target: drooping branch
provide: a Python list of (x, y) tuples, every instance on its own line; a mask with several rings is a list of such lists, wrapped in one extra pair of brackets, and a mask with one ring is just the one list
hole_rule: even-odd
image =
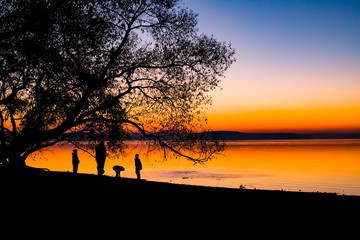
[(97, 157), (86, 149), (82, 147), (74, 141), (69, 139), (66, 139), (67, 142), (72, 144), (73, 145), (78, 149), (79, 149), (84, 152), (91, 156), (91, 157), (95, 158)]
[(153, 140), (157, 142), (162, 146), (168, 149), (179, 156), (183, 157), (192, 161), (195, 163), (199, 164), (207, 162), (219, 149), (213, 149), (213, 151), (208, 155), (202, 158), (201, 157), (197, 158), (194, 158), (179, 151), (167, 143), (158, 135), (153, 133), (149, 133), (142, 127), (137, 123), (133, 121), (125, 119), (119, 120), (110, 119), (102, 117), (97, 117), (98, 121), (109, 122), (111, 123), (122, 124), (126, 123), (131, 125), (137, 129), (144, 137), (150, 140)]
[(37, 144), (34, 146), (27, 149), (21, 156), (21, 158), (25, 160), (30, 154), (41, 149), (42, 149), (53, 146), (58, 143), (64, 141), (65, 141), (65, 137), (61, 137), (61, 138), (50, 140), (52, 141), (49, 141)]
[[(234, 60), (234, 50), (228, 45), (198, 32), (196, 14), (178, 4), (178, 0), (140, 1), (97, 1), (85, 0), (79, 1), (61, 0), (51, 1), (25, 0), (20, 3), (16, 0), (6, 0), (7, 8), (0, 8), (0, 66), (0, 108), (3, 112), (1, 127), (2, 157), (15, 160), (22, 155), (22, 162), (31, 152), (66, 139), (65, 137), (71, 132), (75, 134), (86, 133), (95, 138), (99, 132), (111, 140), (113, 145), (122, 143), (124, 137), (134, 129), (162, 149), (198, 163), (204, 162), (221, 149), (220, 145), (210, 139), (200, 137), (196, 132), (204, 130), (205, 120), (203, 109), (209, 102), (208, 92), (216, 88), (224, 72)], [(24, 22), (29, 31), (23, 31)], [(70, 140), (76, 144), (76, 140)]]

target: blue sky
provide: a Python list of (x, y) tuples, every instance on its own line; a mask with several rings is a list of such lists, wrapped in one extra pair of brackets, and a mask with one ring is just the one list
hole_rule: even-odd
[(246, 0), (184, 0), (183, 4), (198, 13), (199, 28), (200, 32), (212, 34), (220, 41), (231, 42), (236, 51), (236, 62), (227, 73), (222, 83), (223, 90), (212, 93), (215, 102), (210, 109), (210, 113), (226, 114), (230, 112), (253, 111), (306, 108), (321, 109), (360, 107), (360, 1), (335, 0), (321, 1), (314, 1)]
[(199, 25), (200, 31), (213, 34), (220, 40), (231, 42), (237, 49), (241, 59), (241, 52), (246, 48), (272, 58), (291, 60), (297, 57), (301, 59), (310, 57), (328, 62), (330, 57), (338, 57), (350, 64), (360, 64), (360, 1), (349, 1), (345, 0), (339, 1), (276, 1), (272, 0), (264, 1), (232, 0), (187, 0), (184, 4), (199, 14)]

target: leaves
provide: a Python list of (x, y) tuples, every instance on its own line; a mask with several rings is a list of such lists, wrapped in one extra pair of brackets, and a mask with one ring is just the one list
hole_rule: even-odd
[[(37, 150), (43, 143), (63, 141), (68, 133), (78, 134), (86, 132), (94, 132), (101, 135), (106, 134), (111, 146), (118, 146), (131, 131), (138, 131), (151, 140), (155, 140), (156, 146), (186, 156), (179, 151), (186, 150), (188, 159), (206, 161), (223, 147), (217, 142), (193, 133), (205, 130), (206, 117), (204, 113), (205, 106), (211, 102), (208, 92), (216, 88), (223, 74), (234, 60), (234, 51), (229, 45), (217, 41), (214, 37), (197, 33), (197, 15), (190, 10), (180, 7), (175, 0), (103, 1), (93, 1), (89, 0), (75, 1), (58, 0), (50, 1), (31, 1), (1, 0), (0, 23), (0, 112), (4, 115), (9, 128), (16, 129), (11, 137), (2, 146), (3, 152), (16, 148), (24, 158), (33, 151)], [(189, 156), (196, 152), (197, 157)]]

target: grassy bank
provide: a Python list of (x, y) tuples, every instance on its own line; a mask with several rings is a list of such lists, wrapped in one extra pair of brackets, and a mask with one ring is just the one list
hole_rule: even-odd
[(289, 236), (304, 237), (315, 236), (320, 237), (349, 236), (356, 233), (359, 225), (360, 205), (360, 196), (339, 196), (334, 194), (232, 189), (194, 186), (142, 181), (131, 179), (120, 179), (83, 174), (76, 175), (60, 172), (36, 172), (17, 174), (1, 171), (2, 195), (2, 206), (9, 210), (6, 216), (9, 224), (13, 222), (22, 223), (22, 228), (26, 227), (40, 232), (47, 231), (58, 234), (88, 236), (95, 234), (100, 234), (102, 239), (115, 236), (125, 239), (124, 234), (130, 234), (131, 239), (150, 238), (175, 239), (239, 239), (245, 236), (259, 237), (280, 236)]

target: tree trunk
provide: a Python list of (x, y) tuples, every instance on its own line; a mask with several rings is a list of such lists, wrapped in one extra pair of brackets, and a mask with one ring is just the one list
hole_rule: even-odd
[(12, 154), (9, 158), (9, 165), (14, 168), (17, 169), (24, 169), (22, 168), (26, 167), (25, 160), (24, 158), (19, 155), (21, 154), (16, 153)]
[(0, 164), (5, 164), (7, 163), (6, 158), (4, 154), (5, 146), (6, 148), (5, 137), (4, 119), (2, 111), (0, 111)]

